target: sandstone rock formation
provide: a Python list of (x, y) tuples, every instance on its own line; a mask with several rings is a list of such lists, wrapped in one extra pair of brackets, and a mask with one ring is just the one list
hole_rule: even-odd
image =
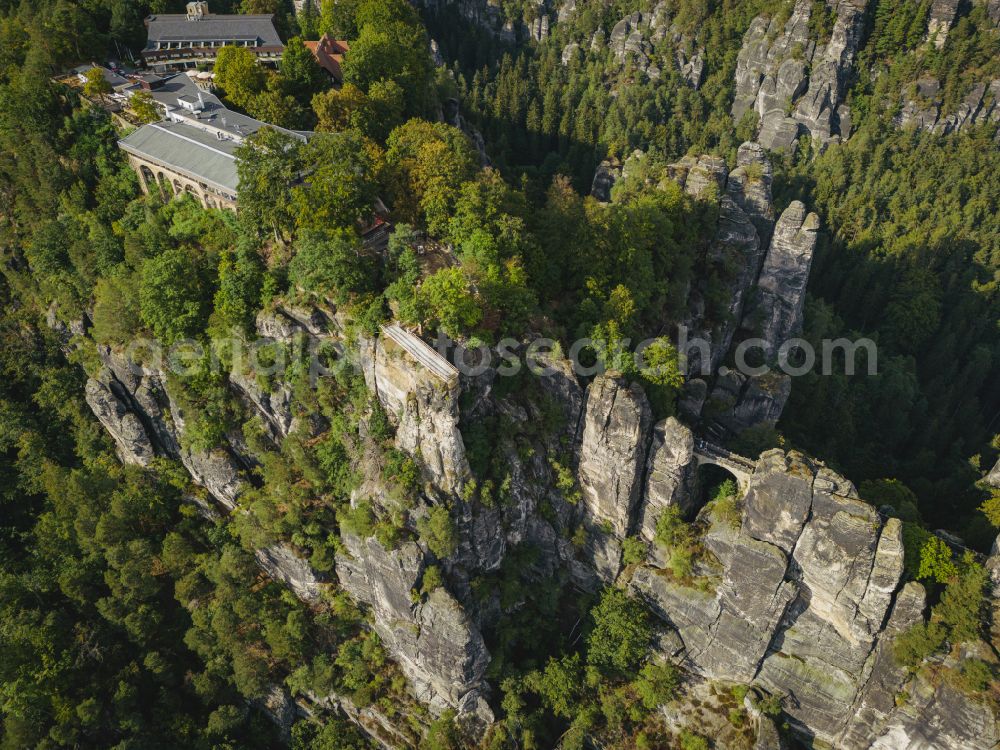
[[(667, 60), (672, 60), (673, 67), (694, 90), (699, 88), (706, 74), (704, 49), (697, 49), (693, 39), (679, 30), (677, 25), (671, 21), (672, 9), (668, 2), (661, 0), (649, 11), (636, 11), (618, 20), (606, 35), (604, 29), (598, 28), (591, 38), (589, 47), (591, 51), (603, 50), (606, 45), (613, 52), (616, 63), (624, 70), (639, 71), (649, 79), (656, 81), (663, 76), (662, 64)], [(574, 43), (564, 48), (563, 59), (564, 65), (568, 61), (570, 48), (579, 49), (579, 45)], [(564, 5), (566, 19), (575, 11), (576, 6)], [(559, 21), (565, 20), (564, 15), (560, 10)]]
[(606, 203), (611, 201), (611, 190), (616, 182), (621, 176), (621, 165), (615, 163), (610, 160), (604, 160), (598, 165), (592, 182), (591, 191), (591, 195), (599, 201)]
[(344, 533), (345, 552), (337, 555), (337, 574), (341, 584), (355, 599), (368, 605), (373, 611), (375, 628), (389, 651), (412, 683), (417, 698), (439, 711), (449, 707), (461, 706), (492, 719), (482, 693), (485, 689), (484, 674), (490, 658), (478, 629), (471, 623), (462, 608), (444, 588), (436, 588), (424, 601), (416, 600), (412, 592), (419, 590), (425, 566), (425, 554), (415, 542), (404, 543), (398, 550), (387, 550), (373, 537), (365, 539)]
[[(763, 249), (755, 221), (766, 231), (770, 231), (767, 216), (774, 212), (770, 207), (770, 165), (762, 152), (745, 143), (739, 150), (745, 162), (729, 175), (725, 162), (717, 157), (686, 157), (669, 168), (673, 179), (682, 185), (686, 193), (701, 199), (719, 199), (718, 227), (709, 258), (721, 268), (729, 266), (739, 269), (730, 284), (731, 298), (728, 317), (709, 328), (700, 319), (699, 311), (695, 311), (688, 325), (692, 338), (710, 342), (710, 355), (706, 363), (700, 350), (694, 349), (688, 353), (688, 375), (709, 375), (717, 370), (728, 352), (741, 317), (747, 294), (756, 281), (763, 255)], [(748, 165), (752, 163), (759, 165), (748, 172)], [(750, 209), (750, 215), (743, 207)]]
[(961, 131), (977, 125), (1000, 122), (1000, 78), (987, 83), (976, 83), (955, 110), (947, 114), (942, 111), (942, 100), (940, 83), (934, 77), (924, 77), (911, 84), (903, 93), (902, 107), (895, 121), (902, 128), (912, 127), (944, 135)]
[(123, 396), (116, 395), (112, 389), (118, 385), (113, 379), (110, 384), (91, 378), (87, 381), (85, 394), (88, 405), (106, 430), (116, 442), (118, 455), (124, 463), (128, 463), (148, 466), (155, 456), (155, 451), (138, 416), (126, 407)]
[(730, 304), (726, 315), (717, 321), (707, 322), (697, 287), (690, 295), (694, 302), (686, 327), (690, 344), (686, 353), (689, 382), (681, 408), (691, 419), (698, 420), (706, 403), (712, 403), (713, 424), (724, 432), (737, 433), (760, 423), (776, 424), (790, 395), (791, 382), (788, 376), (777, 370), (754, 376), (722, 365), (745, 337), (761, 337), (766, 341), (765, 354), (772, 359), (782, 342), (800, 331), (805, 292), (818, 226), (816, 214), (806, 214), (802, 203), (794, 202), (775, 225), (771, 191), (772, 167), (761, 144), (748, 142), (739, 147), (736, 168), (729, 172), (724, 161), (716, 157), (686, 157), (668, 167), (669, 175), (689, 194), (702, 199), (718, 199), (719, 209), (718, 227), (709, 257), (730, 280)]
[(764, 148), (771, 150), (792, 150), (801, 131), (806, 132), (820, 145), (849, 132), (849, 114), (842, 104), (854, 59), (861, 41), (867, 0), (839, 0), (831, 5), (835, 8), (836, 19), (829, 39), (810, 39), (809, 24), (814, 5), (810, 0), (797, 0), (789, 18), (780, 29), (773, 19), (761, 16), (754, 19), (745, 35), (737, 60), (734, 100), (731, 111), (736, 120), (753, 110), (759, 118), (759, 141)]
[(934, 46), (938, 49), (942, 48), (953, 25), (961, 0), (933, 0), (930, 10), (928, 20), (927, 36), (928, 40), (933, 42)]
[[(636, 570), (629, 585), (678, 633), (684, 645), (683, 662), (706, 678), (752, 682), (786, 698), (784, 708), (788, 719), (801, 734), (846, 750), (874, 747), (988, 748), (999, 739), (995, 717), (988, 710), (941, 687), (917, 681), (909, 686), (919, 696), (915, 703), (897, 707), (895, 699), (908, 677), (893, 661), (889, 647), (892, 637), (922, 617), (923, 589), (915, 582), (899, 588), (904, 563), (900, 521), (883, 522), (872, 508), (858, 499), (851, 483), (800, 454), (772, 451), (762, 455), (745, 497), (739, 526), (716, 516), (711, 506), (701, 514), (707, 527), (702, 542), (711, 558), (696, 571), (708, 585), (679, 580), (650, 563)], [(920, 724), (921, 711), (932, 719)]]
[(448, 493), (458, 492), (470, 474), (463, 441), (458, 428), (458, 380), (446, 381), (432, 373), (392, 340), (383, 335), (372, 341), (361, 343), (364, 373), (369, 389), (376, 394), (385, 409), (397, 424), (396, 442), (399, 448), (419, 458), (421, 466), (435, 486)]
[(677, 505), (686, 513), (693, 509), (696, 466), (693, 464), (694, 438), (690, 429), (675, 418), (671, 417), (654, 425), (646, 468), (644, 498), (640, 507), (636, 531), (644, 540), (650, 542), (654, 539), (657, 520), (666, 506)]
[(623, 537), (629, 533), (633, 509), (639, 497), (647, 442), (652, 421), (651, 410), (645, 395), (637, 385), (629, 385), (621, 378), (611, 375), (597, 377), (588, 389), (585, 418), (579, 454), (579, 476), (584, 505), (593, 521), (608, 524), (616, 536)]
[[(504, 13), (504, 9), (497, 0), (416, 0), (417, 4), (433, 12), (446, 5), (454, 6), (466, 21), (506, 43), (513, 43), (521, 39), (530, 39), (541, 42), (549, 36), (550, 19), (548, 13), (548, 8), (556, 3), (547, 3), (543, 0), (537, 0), (533, 9), (520, 18), (511, 18)], [(575, 2), (566, 2), (559, 11), (559, 20), (572, 14), (575, 8)]]
[(991, 487), (998, 489), (1000, 489), (1000, 459), (999, 459), (988, 473), (985, 479), (986, 483)]
[(923, 675), (919, 675), (906, 685), (907, 700), (891, 714), (887, 728), (870, 746), (871, 750), (909, 750), (963, 748), (970, 750), (992, 750), (1000, 739), (997, 728), (997, 717), (987, 705), (972, 699), (945, 680), (932, 681)]
[(801, 332), (806, 287), (819, 227), (819, 219), (815, 213), (807, 213), (805, 206), (799, 201), (793, 201), (784, 211), (775, 226), (774, 235), (757, 282), (758, 298), (750, 313), (764, 342), (765, 355), (769, 358), (775, 357), (782, 344)]
[[(344, 532), (335, 563), (338, 584), (372, 611), (372, 624), (418, 698), (437, 712), (452, 707), (480, 730), (493, 721), (485, 676), (490, 657), (480, 630), (501, 611), (496, 595), (475, 603), (469, 584), (471, 576), (496, 568), (511, 547), (524, 544), (537, 551), (531, 574), (547, 579), (565, 570), (574, 584), (589, 589), (627, 574), (629, 588), (662, 619), (661, 656), (681, 661), (698, 678), (736, 680), (784, 696), (785, 717), (796, 731), (839, 748), (989, 748), (1000, 739), (993, 714), (945, 683), (906, 675), (892, 660), (891, 638), (923, 616), (924, 594), (919, 584), (900, 585), (903, 556), (899, 521), (883, 521), (846, 480), (801, 454), (772, 451), (761, 456), (735, 518), (711, 505), (700, 513), (703, 552), (689, 581), (676, 578), (653, 561), (621, 571), (622, 540), (633, 532), (649, 543), (664, 507), (692, 502), (697, 460), (692, 431), (673, 417), (654, 426), (642, 389), (612, 375), (598, 377), (585, 392), (565, 361), (542, 356), (545, 371), (533, 396), (513, 401), (493, 393), (492, 375), (467, 383), (477, 415), (503, 414), (512, 433), (496, 436), (511, 481), (501, 508), (460, 501), (452, 512), (460, 538), (458, 552), (443, 562), (449, 586), (420, 594), (430, 555), (420, 542), (407, 541), (390, 550), (375, 540)], [(183, 451), (183, 419), (161, 373), (136, 366), (110, 350), (101, 350), (104, 367), (88, 388), (88, 400), (120, 447), (139, 463), (152, 453), (178, 458), (226, 504), (236, 507), (243, 480), (233, 446), (205, 455)], [(454, 395), (427, 380), (419, 365), (389, 351), (390, 342), (370, 341), (364, 362), (371, 387), (404, 425), (408, 408), (436, 427), (420, 426), (422, 440), (401, 445), (422, 461), (429, 441), (440, 442), (428, 455), (458, 455), (460, 441)], [(327, 585), (290, 547), (279, 545), (257, 551), (260, 566), (307, 601), (318, 601)], [(261, 321), (262, 327), (279, 336), (321, 335), (336, 328), (330, 315), (286, 310)], [(567, 445), (575, 447), (581, 502), (572, 506), (555, 489), (551, 462)], [(743, 180), (733, 205), (745, 213), (751, 231), (768, 230), (767, 185), (756, 194), (745, 186), (758, 177), (754, 168)], [(566, 424), (524, 451), (518, 431), (538, 419), (539, 399), (550, 400)], [(391, 746), (397, 729), (379, 712), (350, 710), (346, 713)], [(688, 167), (698, 190), (733, 182), (710, 159)], [(779, 220), (772, 246), (804, 230), (799, 210), (794, 221)], [(578, 550), (566, 538), (579, 520), (589, 523), (586, 544)], [(442, 458), (427, 475), (429, 483), (453, 481)], [(337, 696), (311, 696), (314, 705), (341, 705)], [(758, 746), (768, 746), (768, 722), (760, 721)], [(1000, 593), (999, 552), (989, 563)], [(260, 395), (246, 400), (250, 410), (269, 404)], [(237, 378), (232, 387), (246, 394), (247, 383)], [(904, 690), (911, 699), (897, 706), (896, 697)], [(452, 492), (441, 485), (433, 491), (445, 497)], [(282, 714), (282, 702), (275, 695), (274, 712)]]

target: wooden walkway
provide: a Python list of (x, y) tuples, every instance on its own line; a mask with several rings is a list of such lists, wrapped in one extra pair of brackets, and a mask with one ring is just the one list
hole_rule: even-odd
[(459, 377), (459, 372), (455, 366), (416, 335), (404, 329), (397, 323), (381, 326), (382, 333), (398, 345), (420, 364), (441, 380), (450, 385), (456, 383)]

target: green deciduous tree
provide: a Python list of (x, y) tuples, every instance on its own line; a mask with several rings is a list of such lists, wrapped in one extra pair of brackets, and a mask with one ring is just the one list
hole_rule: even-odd
[(118, 275), (99, 279), (94, 290), (93, 333), (94, 340), (106, 344), (122, 344), (128, 342), (139, 329), (141, 324), (139, 301), (138, 281), (133, 274), (122, 273)]
[(247, 331), (251, 331), (256, 313), (260, 306), (264, 280), (264, 269), (259, 253), (246, 242), (240, 244), (234, 252), (225, 252), (221, 255), (218, 270), (218, 287), (214, 300), (215, 311), (221, 318), (224, 326), (235, 326)]
[(579, 705), (584, 686), (583, 665), (579, 654), (572, 654), (559, 659), (553, 658), (549, 660), (543, 671), (530, 674), (525, 680), (525, 686), (534, 692), (538, 693), (554, 715), (569, 719), (573, 717), (579, 709)]
[(432, 123), (413, 119), (393, 130), (387, 141), (386, 164), (389, 195), (395, 214), (414, 224), (422, 217), (440, 230), (444, 229), (451, 215), (462, 185), (476, 174), (477, 162), (476, 156), (467, 137), (457, 129), (442, 123)]
[(350, 83), (345, 83), (341, 88), (328, 90), (313, 96), (311, 103), (318, 121), (317, 129), (326, 132), (337, 132), (353, 128), (364, 131), (362, 125), (371, 115), (371, 105), (368, 95), (358, 87)]
[(472, 332), (482, 319), (482, 306), (477, 302), (470, 284), (462, 268), (444, 268), (427, 277), (418, 287), (416, 297), (416, 308), (420, 318), (454, 338), (462, 337)]
[(292, 202), (295, 209), (298, 228), (325, 231), (340, 229), (358, 230), (359, 225), (369, 221), (373, 214), (376, 195), (373, 159), (362, 136), (354, 130), (340, 133), (318, 133), (302, 150), (301, 154), (306, 174), (302, 183), (292, 189)]
[(612, 674), (630, 674), (645, 656), (649, 645), (651, 634), (647, 613), (643, 605), (619, 589), (609, 588), (604, 591), (599, 602), (590, 613), (594, 626), (587, 639), (588, 649), (588, 663)]
[(321, 233), (307, 230), (295, 243), (295, 254), (289, 265), (289, 278), (296, 285), (306, 290), (330, 297), (344, 303), (350, 295), (366, 292), (372, 289), (374, 278), (375, 259), (363, 251), (361, 242), (353, 232), (343, 231), (332, 233)]
[(925, 542), (920, 553), (920, 562), (918, 578), (932, 580), (938, 583), (946, 583), (956, 575), (958, 570), (953, 561), (953, 554), (951, 548), (937, 536), (929, 536)]
[(303, 168), (301, 155), (302, 143), (294, 137), (270, 128), (263, 128), (252, 135), (236, 152), (237, 167), (239, 178), (240, 220), (259, 236), (271, 234), (278, 240), (294, 231), (295, 219), (289, 186), (298, 179)]
[(160, 119), (160, 113), (151, 94), (143, 90), (133, 94), (129, 101), (129, 107), (136, 118), (143, 123), (149, 123), (154, 122)]
[(1000, 490), (994, 489), (980, 507), (981, 512), (985, 515), (990, 524), (996, 527), (1000, 528)]
[(458, 541), (456, 529), (450, 513), (445, 506), (434, 506), (428, 511), (428, 515), (418, 520), (417, 527), (422, 539), (431, 551), (438, 557), (442, 559), (449, 557), (457, 550)]
[(313, 96), (329, 86), (326, 74), (318, 64), (313, 54), (306, 47), (300, 37), (293, 37), (286, 42), (279, 68), (286, 90), (302, 104), (307, 105)]
[(244, 103), (247, 112), (255, 118), (278, 127), (295, 130), (307, 128), (309, 113), (298, 102), (295, 97), (284, 93), (278, 88), (269, 85), (267, 89), (254, 95)]
[(87, 96), (99, 99), (103, 101), (113, 90), (109, 82), (105, 79), (102, 68), (97, 67), (92, 67), (85, 73), (86, 81), (83, 88), (84, 92)]
[(266, 72), (259, 64), (252, 50), (248, 48), (226, 45), (219, 50), (214, 67), (215, 83), (222, 88), (228, 100), (238, 107), (245, 108), (249, 106), (253, 99), (265, 89), (267, 77)]
[(654, 664), (650, 663), (643, 666), (634, 685), (636, 691), (646, 710), (653, 710), (674, 698), (680, 683), (680, 673), (677, 667), (670, 663)]
[(344, 59), (343, 68), (345, 82), (352, 83), (367, 92), (372, 85), (380, 81), (393, 80), (405, 94), (408, 114), (419, 114), (426, 105), (432, 74), (432, 66), (426, 33), (418, 23), (392, 20), (384, 23), (368, 23), (362, 26), (357, 37), (351, 41), (351, 46)]
[(195, 336), (204, 330), (209, 310), (211, 294), (199, 261), (194, 251), (188, 248), (172, 248), (146, 261), (141, 269), (138, 299), (143, 320), (158, 338), (168, 344), (182, 338)]

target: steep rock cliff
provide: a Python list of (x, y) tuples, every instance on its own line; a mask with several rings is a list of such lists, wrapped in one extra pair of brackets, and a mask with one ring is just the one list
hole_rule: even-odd
[(628, 535), (633, 510), (640, 494), (641, 480), (652, 417), (651, 410), (643, 390), (634, 384), (630, 386), (620, 378), (609, 375), (598, 377), (588, 389), (585, 419), (579, 453), (579, 477), (584, 505), (591, 519), (599, 524), (606, 523), (617, 537)]
[(775, 224), (772, 196), (772, 167), (761, 144), (747, 141), (737, 151), (737, 165), (731, 172), (719, 157), (687, 157), (668, 167), (669, 175), (690, 195), (704, 199), (719, 198), (718, 225), (708, 258), (720, 268), (720, 274), (729, 279), (730, 302), (727, 314), (719, 321), (706, 320), (700, 289), (691, 290), (691, 313), (686, 325), (688, 337), (687, 364), (688, 381), (682, 408), (689, 420), (701, 419), (706, 403), (710, 403), (712, 429), (735, 434), (755, 425), (776, 423), (790, 395), (790, 378), (778, 369), (756, 375), (722, 364), (732, 360), (736, 347), (746, 338), (763, 339), (763, 356), (773, 366), (780, 345), (800, 332), (805, 295), (820, 220), (799, 201), (792, 202)]
[[(354, 557), (340, 556), (337, 573), (345, 588), (372, 607), (374, 627), (386, 641), (389, 652), (411, 680), (417, 697), (439, 712), (450, 706), (487, 724), (493, 718), (482, 696), (483, 674), (489, 659), (478, 630), (469, 624), (459, 605), (442, 588), (416, 609), (410, 603), (410, 591), (425, 566), (425, 552), (415, 545), (405, 548), (410, 555), (395, 563), (401, 575), (382, 577), (396, 552), (386, 552), (372, 539), (354, 546)], [(183, 411), (171, 394), (165, 373), (145, 367), (105, 347), (98, 349), (104, 366), (87, 384), (87, 403), (115, 441), (123, 461), (146, 465), (156, 455), (179, 459), (197, 484), (202, 485), (226, 512), (239, 512), (239, 497), (248, 483), (242, 468), (250, 462), (229, 443), (207, 451), (195, 450), (185, 444)], [(393, 345), (375, 341), (365, 343), (375, 355), (365, 361), (377, 393), (400, 423), (400, 446), (420, 458), (438, 490), (446, 494), (457, 487), (452, 477), (467, 470), (461, 439), (456, 427), (457, 409), (416, 364), (398, 366), (398, 351), (392, 361), (386, 351)], [(318, 602), (329, 583), (287, 544), (280, 543), (255, 551), (260, 568), (308, 603)], [(258, 317), (258, 332), (275, 341), (289, 343), (296, 335), (337, 339), (340, 330), (330, 316), (318, 310), (279, 309)], [(248, 409), (272, 427), (272, 437), (280, 441), (291, 424), (293, 410), (287, 386), (278, 382), (274, 391), (264, 391), (243, 373), (230, 373), (234, 393), (244, 396)], [(410, 625), (423, 631), (408, 638), (394, 629), (404, 611), (410, 612)], [(351, 568), (364, 571), (374, 593), (352, 584)], [(404, 573), (413, 579), (402, 581)]]
[(654, 539), (657, 520), (665, 507), (676, 505), (686, 513), (692, 511), (695, 494), (696, 468), (693, 462), (694, 438), (691, 430), (675, 418), (671, 417), (654, 425), (646, 466), (645, 485), (642, 502), (639, 511), (636, 531), (647, 543)]
[[(850, 482), (802, 454), (773, 451), (762, 455), (741, 499), (737, 518), (711, 504), (699, 516), (702, 552), (692, 581), (677, 578), (653, 561), (630, 569), (629, 586), (676, 634), (662, 637), (664, 658), (679, 659), (696, 678), (735, 680), (784, 696), (785, 717), (797, 732), (841, 748), (989, 748), (1000, 739), (990, 709), (922, 673), (912, 678), (896, 665), (891, 653), (892, 637), (923, 617), (924, 593), (919, 584), (900, 585), (903, 557), (899, 521), (883, 521), (871, 507), (860, 501)], [(566, 568), (575, 584), (589, 589), (620, 574), (621, 542), (630, 532), (650, 541), (658, 517), (669, 504), (690, 505), (699, 449), (689, 429), (673, 418), (653, 426), (643, 391), (612, 375), (596, 379), (584, 393), (566, 362), (554, 361), (532, 397), (515, 399), (494, 393), (490, 378), (483, 379), (473, 403), (477, 414), (506, 413), (512, 434), (498, 437), (511, 474), (509, 497), (496, 509), (463, 502), (453, 512), (459, 531), (459, 551), (446, 562), (450, 587), (421, 593), (424, 573), (433, 558), (420, 542), (407, 541), (390, 550), (376, 540), (344, 532), (335, 570), (340, 585), (372, 612), (373, 626), (407, 677), (416, 697), (438, 712), (452, 706), (481, 729), (493, 721), (485, 672), (490, 658), (476, 619), (491, 620), (496, 603), (473, 606), (462, 581), (502, 559), (506, 545), (529, 544), (541, 550), (533, 574), (547, 578)], [(162, 374), (132, 365), (115, 353), (103, 350), (104, 367), (87, 390), (96, 412), (123, 451), (133, 450), (137, 462), (150, 452), (182, 458), (183, 442)], [(308, 601), (327, 585), (290, 548), (280, 546), (258, 551), (260, 566)], [(214, 458), (188, 451), (188, 470), (237, 506), (242, 481), (238, 457), (225, 447)], [(413, 401), (408, 391), (425, 387), (415, 363), (376, 365), (371, 366), (374, 387), (389, 405)], [(559, 496), (546, 454), (575, 443), (581, 502), (576, 507)], [(528, 438), (521, 433), (532, 425), (540, 397), (566, 418), (560, 431)], [(577, 550), (564, 538), (578, 517), (593, 524), (585, 549)], [(452, 426), (426, 439), (451, 441), (459, 428)], [(540, 441), (532, 453), (516, 449), (525, 440)], [(478, 552), (498, 538), (504, 539), (496, 552)], [(417, 458), (423, 456), (423, 445), (406, 444)], [(231, 471), (216, 472), (214, 461), (228, 465)], [(897, 706), (897, 696), (905, 691), (911, 699)], [(449, 421), (457, 414), (457, 406), (446, 407)], [(382, 736), (392, 737), (392, 727), (380, 727)]]
[[(702, 543), (710, 556), (698, 569), (702, 584), (678, 579), (653, 563), (638, 568), (629, 586), (678, 633), (684, 645), (682, 661), (705, 678), (752, 682), (785, 697), (785, 715), (799, 734), (845, 749), (880, 748), (989, 748), (1000, 739), (995, 718), (987, 707), (941, 684), (930, 685), (924, 676), (910, 679), (892, 660), (891, 638), (923, 617), (924, 592), (915, 582), (900, 587), (903, 564), (901, 525), (895, 518), (884, 522), (871, 507), (858, 499), (851, 483), (801, 454), (772, 451), (761, 456), (742, 502), (739, 523), (718, 517), (711, 505), (702, 514)], [(895, 699), (903, 689), (916, 691), (917, 700), (899, 707)], [(929, 722), (917, 722), (922, 711)]]
[(395, 550), (386, 550), (373, 536), (364, 540), (347, 532), (343, 536), (345, 551), (337, 556), (337, 574), (342, 587), (357, 600), (371, 607), (377, 632), (412, 684), (417, 698), (439, 712), (449, 707), (459, 707), (478, 716), (487, 724), (493, 718), (483, 695), (485, 687), (483, 676), (490, 658), (480, 634), (461, 607), (443, 587), (435, 588), (423, 602), (416, 596), (426, 564), (425, 553), (415, 542), (405, 543)]
[(418, 457), (427, 477), (437, 487), (446, 492), (457, 494), (470, 474), (462, 437), (458, 427), (458, 379), (446, 381), (430, 372), (394, 341), (385, 336), (360, 342), (363, 369), (367, 385), (397, 424), (396, 442), (399, 448)]

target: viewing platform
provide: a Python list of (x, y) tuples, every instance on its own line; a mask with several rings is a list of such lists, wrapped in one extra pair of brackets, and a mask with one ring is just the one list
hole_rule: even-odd
[(459, 372), (454, 365), (415, 334), (403, 328), (397, 323), (380, 326), (382, 333), (400, 347), (415, 360), (443, 382), (450, 386), (456, 384), (459, 378)]

